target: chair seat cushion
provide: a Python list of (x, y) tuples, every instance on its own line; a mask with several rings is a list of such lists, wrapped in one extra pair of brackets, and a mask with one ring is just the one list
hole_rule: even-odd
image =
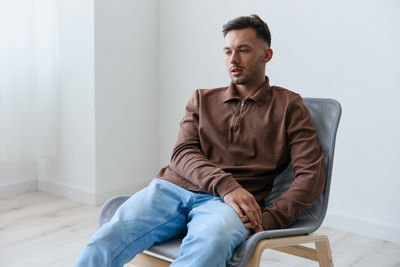
[[(179, 256), (181, 241), (182, 243), (183, 236), (179, 236), (171, 239), (163, 243), (159, 244), (155, 244), (154, 246), (147, 250), (148, 251), (174, 260), (175, 259)], [(146, 250), (144, 253), (146, 254)]]

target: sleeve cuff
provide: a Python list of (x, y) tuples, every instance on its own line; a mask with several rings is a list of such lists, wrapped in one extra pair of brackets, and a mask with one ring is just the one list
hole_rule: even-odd
[(262, 214), (262, 223), (261, 223), (264, 230), (270, 230), (279, 229), (281, 228), (278, 222), (272, 215), (268, 210), (265, 210)]
[(237, 188), (242, 186), (232, 177), (227, 177), (221, 181), (218, 185), (216, 190), (220, 197), (222, 198), (227, 194)]

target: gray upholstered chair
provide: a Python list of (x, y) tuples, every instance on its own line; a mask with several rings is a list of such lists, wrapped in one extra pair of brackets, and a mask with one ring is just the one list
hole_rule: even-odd
[[(329, 242), (327, 235), (311, 234), (319, 228), (325, 216), (328, 203), (333, 163), (336, 135), (341, 115), (341, 105), (335, 100), (329, 99), (307, 98), (303, 98), (310, 111), (312, 119), (317, 129), (320, 142), (325, 153), (324, 158), (324, 164), (326, 172), (326, 183), (324, 192), (319, 199), (317, 203), (300, 216), (289, 228), (259, 232), (243, 243), (235, 250), (234, 254), (227, 264), (227, 266), (259, 266), (261, 254), (265, 249), (269, 248), (319, 262), (320, 266), (333, 266), (333, 264)], [(149, 266), (153, 267), (162, 266), (168, 266), (179, 254), (179, 249), (182, 237), (178, 237), (161, 244), (157, 244), (151, 248), (138, 255), (133, 259), (133, 263), (141, 267)], [(294, 177), (291, 164), (275, 180), (271, 194), (265, 199), (266, 205), (271, 205), (273, 200), (287, 190), (290, 186)], [(117, 208), (130, 196), (117, 196), (109, 200), (103, 205), (99, 219), (99, 227), (111, 219)], [(299, 244), (306, 243), (315, 243), (316, 250)]]

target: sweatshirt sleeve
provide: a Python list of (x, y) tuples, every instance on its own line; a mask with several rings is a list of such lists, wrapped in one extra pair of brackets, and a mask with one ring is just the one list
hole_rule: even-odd
[(274, 200), (272, 207), (266, 207), (263, 212), (262, 217), (262, 225), (265, 230), (286, 228), (292, 224), (299, 216), (316, 202), (324, 189), (325, 183), (325, 174), (323, 162), (323, 151), (320, 144), (315, 127), (313, 123), (308, 109), (299, 95), (297, 95), (290, 104), (286, 115), (287, 141), (294, 172), (294, 180), (287, 192), (281, 196)]
[(182, 120), (181, 120), (176, 143), (173, 150), (169, 167), (177, 174), (198, 187), (202, 190), (211, 194), (223, 197), (228, 193), (240, 186), (230, 173), (227, 173), (207, 159), (202, 150), (199, 135), (199, 117), (200, 101), (199, 90), (196, 90), (188, 102), (186, 107), (185, 114)]

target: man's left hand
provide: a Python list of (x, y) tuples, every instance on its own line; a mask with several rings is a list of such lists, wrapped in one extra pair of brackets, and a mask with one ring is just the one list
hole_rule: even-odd
[(256, 226), (258, 227), (253, 227), (253, 226), (248, 219), (247, 216), (243, 216), (240, 218), (246, 229), (252, 230), (251, 231), (251, 233), (247, 236), (247, 240), (255, 234), (259, 232), (264, 231), (264, 230), (261, 225)]

